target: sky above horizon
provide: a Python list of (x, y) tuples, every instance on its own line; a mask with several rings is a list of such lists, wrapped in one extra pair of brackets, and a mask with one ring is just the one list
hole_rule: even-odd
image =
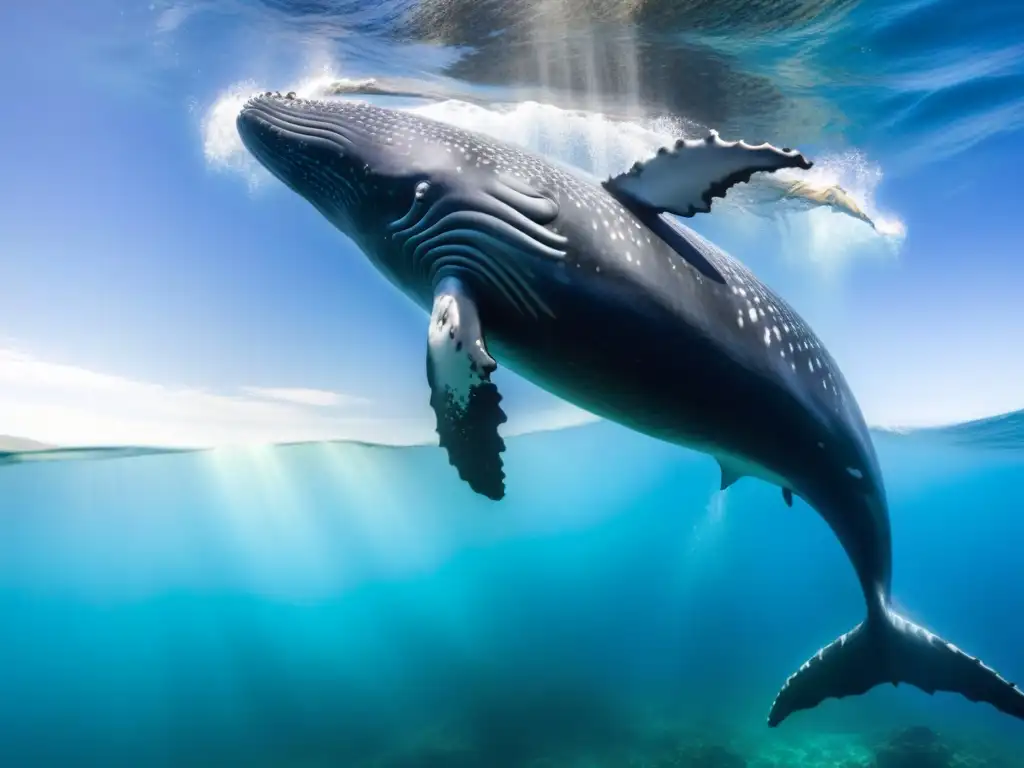
[[(418, 442), (433, 430), (424, 367), (427, 317), (380, 277), (357, 251), (304, 201), (259, 173), (241, 152), (232, 125), (239, 94), (251, 89), (303, 87), (316, 77), (380, 73), (388, 57), (359, 61), (331, 54), (315, 39), (253, 47), (246, 36), (219, 37), (228, 21), (190, 22), (190, 5), (160, 4), (144, 11), (110, 0), (82, 7), (47, 1), (0, 10), (5, 37), (0, 66), (17, 76), (17, 93), (0, 125), (0, 140), (7, 149), (0, 201), (0, 433), (60, 444), (192, 444), (344, 438)], [(876, 214), (905, 226), (906, 240), (884, 240), (860, 223), (823, 210), (772, 217), (723, 207), (691, 224), (748, 264), (808, 319), (838, 360), (871, 425), (944, 424), (1023, 408), (1024, 266), (1018, 241), (1024, 172), (1020, 132), (998, 129), (989, 137), (973, 137), (971, 148), (892, 173), (900, 158), (899, 142), (856, 149), (820, 147), (823, 171), (858, 192)], [(601, 138), (587, 132), (599, 120), (528, 105), (508, 113), (425, 107), (429, 114), (530, 143), (544, 129), (574, 142), (610, 142), (613, 165), (640, 151), (659, 131), (601, 124)], [(583, 422), (587, 416), (502, 370), (498, 379), (516, 431)]]

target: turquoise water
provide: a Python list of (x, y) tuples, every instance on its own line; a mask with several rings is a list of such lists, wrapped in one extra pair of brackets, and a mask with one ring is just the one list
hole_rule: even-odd
[(508, 409), (507, 498), (497, 505), (470, 492), (435, 445), (423, 366), (426, 318), (393, 293), (345, 240), (253, 163), (233, 129), (246, 96), (268, 88), (324, 97), (338, 84), (376, 77), (441, 94), (431, 98), (373, 99), (512, 141), (599, 175), (616, 173), (678, 138), (718, 128), (724, 136), (799, 147), (818, 162), (806, 182), (844, 185), (879, 227), (756, 188), (736, 189), (692, 225), (747, 263), (810, 320), (842, 367), (871, 424), (955, 425), (874, 432), (893, 519), (895, 608), (1017, 681), (1024, 681), (1024, 430), (1019, 238), (1024, 170), (1024, 14), (1019, 2), (935, 0), (644, 0), (395, 0), (155, 0), (43, 1), (0, 11), (0, 66), (18, 81), (0, 125), (5, 157), (0, 213), (0, 763), (2, 768), (214, 766), (389, 768), (1003, 768), (1024, 767), (1022, 723), (956, 696), (888, 686), (795, 714), (774, 730), (764, 722), (778, 689), (806, 658), (863, 619), (863, 598), (847, 558), (821, 518), (802, 501), (787, 509), (778, 488), (747, 478), (723, 493), (715, 461), (569, 410), (502, 368), (496, 376)]
[[(10, 765), (716, 766), (730, 762), (668, 762), (669, 755), (702, 745), (726, 747), (756, 766), (826, 768), (867, 765), (876, 746), (900, 728), (927, 725), (962, 753), (1017, 766), (1024, 744), (1017, 721), (950, 695), (884, 687), (854, 699), (832, 700), (771, 730), (764, 720), (778, 687), (805, 658), (860, 618), (863, 602), (850, 566), (826, 525), (800, 500), (789, 510), (774, 487), (749, 479), (720, 494), (715, 462), (604, 423), (509, 439), (509, 476), (523, 478), (499, 505), (475, 496), (453, 477), (442, 453), (433, 447), (387, 448), (353, 444), (317, 444), (90, 461), (47, 461), (9, 466), (0, 471), (4, 537), (0, 546), (2, 719), (0, 761)], [(896, 602), (903, 611), (1019, 680), (1024, 672), (1019, 646), (1024, 561), (1019, 556), (1024, 459), (1018, 418), (999, 434), (991, 423), (930, 434), (876, 434), (893, 510)]]

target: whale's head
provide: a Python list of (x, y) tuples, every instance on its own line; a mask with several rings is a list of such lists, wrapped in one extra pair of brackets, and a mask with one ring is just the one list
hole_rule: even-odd
[(237, 130), (247, 150), (277, 178), (316, 207), (332, 223), (365, 248), (388, 234), (388, 224), (407, 214), (413, 201), (454, 173), (455, 162), (442, 141), (424, 135), (419, 123), (425, 122), (411, 114), (354, 101), (326, 101), (299, 99), (292, 94), (266, 93), (249, 99), (236, 119)]
[(552, 174), (550, 167), (514, 148), (446, 124), (400, 110), (387, 109), (356, 101), (315, 101), (267, 93), (249, 100), (237, 118), (237, 129), (248, 151), (276, 177), (315, 206), (325, 217), (346, 234), (388, 275), (419, 299), (429, 298), (429, 286), (442, 275), (455, 271), (482, 290), (490, 290), (536, 309), (524, 297), (527, 290), (507, 274), (511, 257), (556, 264), (565, 254), (568, 238), (549, 227), (559, 214), (559, 202), (525, 181), (523, 176)]

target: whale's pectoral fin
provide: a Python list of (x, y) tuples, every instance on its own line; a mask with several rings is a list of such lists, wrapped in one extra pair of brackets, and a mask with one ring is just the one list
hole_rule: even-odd
[(725, 142), (713, 130), (707, 138), (692, 140), (679, 139), (673, 149), (661, 148), (654, 157), (643, 163), (637, 162), (630, 170), (604, 182), (604, 188), (626, 206), (632, 208), (641, 207), (686, 217), (702, 212), (710, 212), (713, 197), (724, 197), (730, 186), (748, 181), (754, 173), (774, 171), (785, 168), (809, 169), (813, 164), (796, 150), (777, 148), (767, 143), (750, 145), (742, 141)]
[(783, 499), (786, 505), (791, 508), (793, 505), (793, 493), (791, 489), (787, 487), (782, 488), (782, 493)]
[(508, 419), (500, 406), (501, 396), (489, 376), (498, 366), (487, 351), (476, 306), (459, 280), (446, 278), (436, 286), (428, 336), (427, 378), (431, 389), (430, 403), (436, 415), (440, 445), (447, 450), (450, 462), (474, 491), (496, 500), (504, 497), (504, 476), (501, 452), (506, 448), (497, 428)]
[(988, 703), (1003, 712), (1024, 720), (1024, 692), (980, 661), (886, 608), (880, 608), (863, 623), (821, 650), (788, 679), (774, 702), (767, 723), (774, 727), (795, 711), (812, 708), (826, 699), (862, 694), (882, 683), (908, 683), (930, 694), (940, 691), (956, 692), (971, 701)]

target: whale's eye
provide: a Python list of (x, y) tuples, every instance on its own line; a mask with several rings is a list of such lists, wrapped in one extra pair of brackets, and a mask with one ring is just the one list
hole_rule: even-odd
[(428, 192), (430, 188), (430, 184), (426, 181), (421, 181), (416, 185), (414, 194), (417, 201), (421, 200), (425, 197)]

